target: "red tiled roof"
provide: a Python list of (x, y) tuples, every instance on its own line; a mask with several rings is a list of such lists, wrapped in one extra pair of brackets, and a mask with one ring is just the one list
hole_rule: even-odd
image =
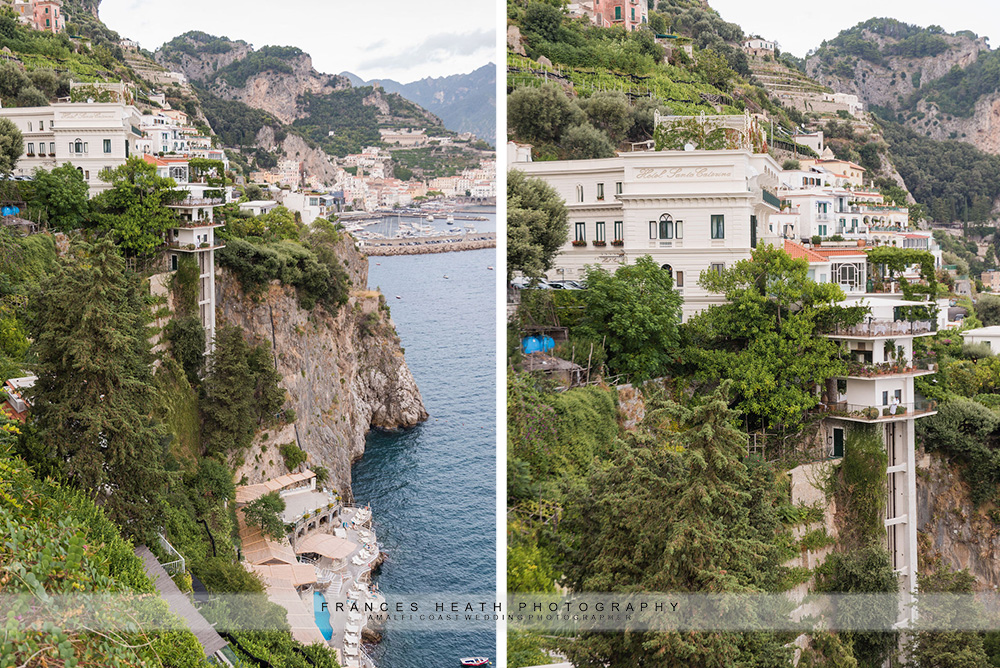
[(789, 240), (784, 240), (784, 251), (794, 259), (805, 258), (809, 263), (818, 262), (826, 262), (827, 258), (807, 248), (802, 244)]
[(825, 248), (819, 247), (814, 250), (826, 259), (832, 256), (852, 256), (865, 257), (866, 254), (862, 248)]

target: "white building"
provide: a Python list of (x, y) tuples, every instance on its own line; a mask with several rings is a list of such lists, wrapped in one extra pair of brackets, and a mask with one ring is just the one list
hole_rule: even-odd
[(318, 218), (325, 218), (336, 211), (334, 199), (332, 195), (313, 192), (290, 192), (285, 195), (282, 204), (291, 211), (300, 213), (304, 224), (308, 225)]
[(21, 130), (24, 140), (24, 151), (15, 168), (15, 175), (31, 175), (38, 166), (49, 170), (70, 162), (80, 170), (89, 186), (92, 197), (110, 186), (98, 177), (102, 169), (112, 169), (124, 164), (130, 155), (137, 153), (136, 146), (141, 137), (140, 122), (141, 114), (134, 106), (117, 103), (64, 103), (42, 107), (0, 108), (0, 116), (10, 119)]
[(603, 159), (512, 163), (512, 167), (549, 183), (566, 201), (569, 214), (570, 239), (555, 259), (549, 279), (580, 279), (586, 265), (600, 265), (610, 270), (648, 254), (674, 277), (675, 284), (684, 299), (683, 315), (685, 319), (709, 305), (723, 302), (721, 296), (709, 293), (697, 285), (702, 271), (720, 271), (749, 256), (760, 241), (778, 242), (769, 237), (768, 218), (779, 210), (779, 202), (773, 192), (778, 182), (779, 165), (768, 154), (739, 150), (656, 151), (624, 153), (614, 158)]
[[(822, 427), (829, 449), (829, 456), (843, 456), (846, 436), (857, 424), (876, 425), (885, 445), (888, 456), (887, 508), (885, 517), (886, 543), (893, 570), (900, 582), (901, 598), (899, 620), (903, 623), (911, 617), (910, 596), (916, 591), (918, 558), (917, 540), (916, 469), (914, 426), (916, 419), (936, 414), (936, 404), (917, 396), (914, 386), (914, 377), (935, 373), (934, 363), (914, 358), (913, 338), (932, 335), (945, 324), (948, 304), (917, 303), (896, 297), (878, 295), (847, 300), (842, 306), (869, 306), (870, 314), (861, 324), (828, 335), (847, 350), (851, 360), (847, 375), (829, 380), (825, 398), (829, 414)], [(928, 313), (913, 313), (914, 306), (928, 308)]]
[(302, 162), (288, 159), (283, 159), (278, 162), (277, 168), (279, 177), (279, 183), (289, 185), (292, 189), (296, 189), (301, 185), (302, 167)]
[(214, 252), (225, 244), (215, 238), (214, 229), (223, 225), (214, 221), (214, 208), (225, 203), (223, 198), (208, 197), (202, 189), (192, 183), (189, 187), (190, 196), (185, 200), (169, 206), (178, 216), (178, 226), (168, 231), (170, 270), (178, 270), (181, 254), (194, 255), (199, 271), (198, 308), (199, 319), (206, 332), (206, 355), (213, 350), (216, 331), (216, 302)]
[(965, 343), (985, 343), (995, 353), (1000, 353), (1000, 326), (990, 326), (979, 328), (966, 330), (961, 332), (961, 334)]
[(271, 211), (278, 206), (278, 202), (271, 200), (255, 200), (253, 201), (243, 202), (238, 205), (241, 211), (248, 212), (255, 216), (258, 216)]

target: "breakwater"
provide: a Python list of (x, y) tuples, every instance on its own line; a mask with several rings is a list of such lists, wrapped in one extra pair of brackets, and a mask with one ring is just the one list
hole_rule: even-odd
[(366, 239), (359, 249), (368, 256), (387, 256), (412, 255), (473, 250), (496, 247), (497, 234), (492, 231), (458, 235), (436, 236), (421, 238), (374, 239)]

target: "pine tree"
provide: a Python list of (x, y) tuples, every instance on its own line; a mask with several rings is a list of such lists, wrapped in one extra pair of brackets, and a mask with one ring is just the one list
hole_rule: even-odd
[[(772, 470), (764, 464), (746, 461), (746, 436), (735, 427), (737, 413), (728, 408), (729, 381), (700, 405), (690, 408), (653, 398), (643, 424), (645, 431), (621, 441), (610, 464), (593, 473), (589, 482), (571, 495), (563, 525), (564, 536), (586, 537), (570, 546), (566, 571), (570, 586), (577, 591), (630, 592), (696, 592), (719, 593), (779, 591), (784, 573), (781, 523), (775, 509), (780, 487)], [(788, 662), (782, 639), (774, 633), (646, 633), (586, 634), (570, 647), (570, 658), (577, 666), (676, 666), (781, 665)]]
[(162, 430), (150, 417), (153, 394), (147, 326), (149, 314), (137, 275), (126, 271), (125, 263), (111, 242), (104, 240), (67, 259), (32, 300), (34, 351), (39, 359), (32, 411), (51, 455), (62, 462), (65, 475), (74, 485), (104, 499), (105, 510), (129, 535), (143, 537), (153, 530), (164, 476)]

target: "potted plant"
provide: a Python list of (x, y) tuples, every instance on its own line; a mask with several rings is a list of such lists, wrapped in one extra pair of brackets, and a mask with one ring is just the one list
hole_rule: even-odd
[(587, 245), (586, 241), (584, 240), (573, 240), (571, 244), (575, 247), (582, 247)]
[(606, 241), (602, 240), (592, 240), (592, 245), (596, 247), (602, 247), (606, 246)]
[(616, 239), (611, 242), (612, 246), (620, 247), (624, 245), (624, 241), (621, 239)]

